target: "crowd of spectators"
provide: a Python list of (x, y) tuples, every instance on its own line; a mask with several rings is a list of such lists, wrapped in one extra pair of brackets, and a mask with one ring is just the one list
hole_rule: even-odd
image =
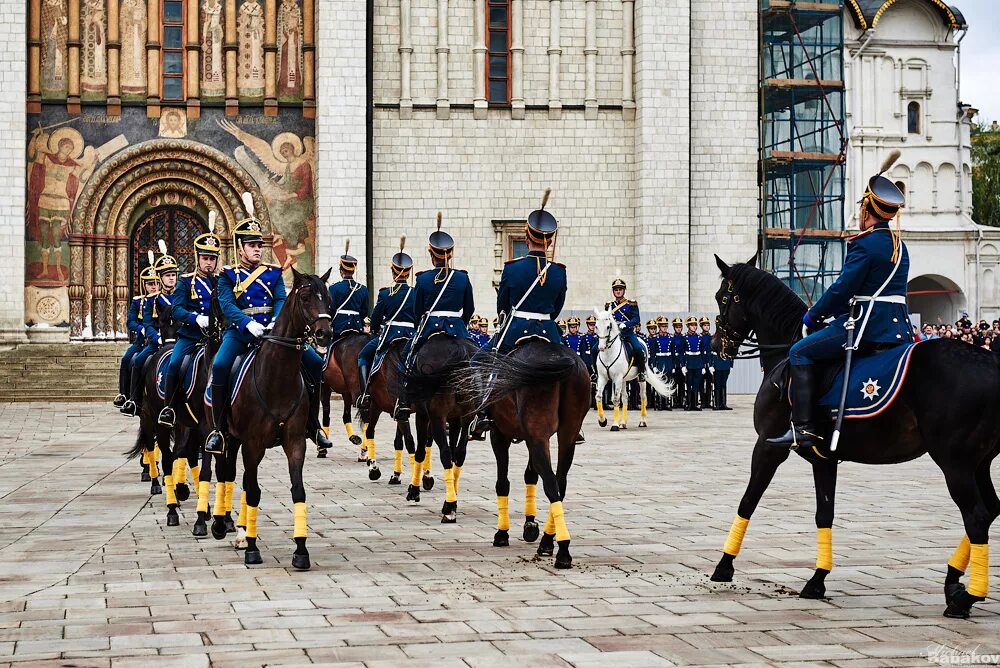
[(974, 324), (965, 313), (961, 318), (953, 324), (936, 323), (938, 324), (925, 323), (918, 332), (915, 327), (915, 340), (927, 340), (943, 338), (957, 339), (976, 346), (996, 352), (1000, 352), (1000, 320), (993, 320), (992, 324), (983, 319)]

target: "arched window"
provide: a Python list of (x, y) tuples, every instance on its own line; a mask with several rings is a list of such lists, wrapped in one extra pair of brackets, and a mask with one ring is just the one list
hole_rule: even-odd
[(180, 101), (184, 99), (184, 68), (185, 62), (184, 49), (185, 15), (184, 0), (162, 0), (162, 44), (161, 67), (161, 99), (165, 101)]
[(917, 101), (910, 101), (907, 107), (907, 125), (909, 134), (921, 134), (920, 104)]
[(510, 0), (487, 0), (487, 73), (487, 94), (489, 103), (493, 105), (506, 105), (510, 103)]

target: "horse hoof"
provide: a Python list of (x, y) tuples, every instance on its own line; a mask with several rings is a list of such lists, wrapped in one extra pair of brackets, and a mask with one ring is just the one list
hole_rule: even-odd
[(412, 484), (408, 486), (406, 497), (407, 501), (419, 502), (420, 491), (420, 487)]
[(369, 469), (368, 474), (369, 480), (374, 481), (380, 479), (381, 475), (381, 470), (376, 466), (374, 466)]
[(234, 548), (238, 550), (246, 549), (248, 544), (247, 542), (246, 531), (245, 527), (237, 527), (237, 535), (234, 541)]
[(983, 597), (974, 596), (963, 590), (954, 594), (944, 613), (945, 617), (960, 619), (969, 619), (972, 606), (977, 602), (985, 600)]
[(621, 430), (626, 430), (627, 428), (627, 424), (621, 424), (620, 427)]
[(533, 521), (526, 521), (523, 528), (523, 538), (526, 542), (531, 543), (535, 542), (538, 538), (540, 533), (538, 523)]
[(735, 557), (724, 553), (710, 579), (714, 582), (732, 582), (735, 570), (733, 564)]
[(643, 420), (644, 421), (640, 421), (640, 422), (638, 425), (639, 428), (647, 428), (647, 423)]
[(236, 533), (237, 529), (232, 517), (227, 514), (224, 518), (225, 529), (227, 533)]
[(200, 519), (192, 526), (192, 535), (197, 538), (202, 538), (207, 537), (208, 532), (206, 523)]
[(321, 459), (326, 458), (327, 458), (327, 450), (325, 449), (318, 449), (317, 452), (317, 458)]
[(214, 518), (211, 527), (211, 531), (212, 537), (216, 540), (224, 540), (227, 534), (227, 530), (224, 521), (220, 518)]
[(260, 551), (255, 549), (254, 550), (246, 549), (245, 556), (244, 560), (246, 565), (258, 565), (263, 563)]
[(568, 569), (572, 567), (572, 558), (569, 552), (569, 539), (559, 542), (559, 549), (554, 563), (555, 569)]
[(429, 491), (433, 489), (435, 483), (435, 479), (432, 475), (425, 473), (422, 479), (422, 486), (425, 491)]
[(151, 495), (158, 495), (162, 494), (162, 488), (157, 478), (155, 478), (151, 481), (150, 492)]
[(825, 598), (825, 585), (821, 583), (814, 583), (811, 579), (803, 588), (798, 597), (805, 599), (812, 599), (817, 600)]
[(497, 530), (494, 537), (493, 542), (493, 547), (509, 547), (509, 534), (507, 530)]
[(543, 534), (537, 550), (537, 556), (547, 557), (552, 556), (554, 551), (554, 534)]
[(362, 441), (361, 437), (355, 434), (354, 434), (349, 437), (350, 442), (355, 445), (357, 446), (361, 445)]
[(176, 512), (173, 510), (167, 513), (167, 521), (166, 523), (168, 527), (174, 527), (179, 526), (179, 518)]
[(620, 429), (621, 428), (617, 425), (613, 425), (610, 429), (611, 432), (618, 432)]
[(308, 554), (293, 554), (292, 561), (292, 566), (297, 570), (309, 570), (311, 566), (310, 559)]
[(946, 599), (946, 603), (950, 605), (955, 596), (962, 592), (966, 592), (966, 587), (960, 582), (956, 582), (958, 583), (946, 584), (944, 588), (944, 591)]
[(151, 478), (149, 474), (148, 468), (144, 468), (142, 471), (140, 479), (141, 482), (151, 482)]
[(598, 422), (599, 427), (603, 428), (607, 426), (608, 422), (607, 419), (599, 419)]
[(188, 500), (190, 496), (190, 489), (187, 484), (182, 482), (175, 485), (175, 494), (178, 501), (181, 502)]
[(442, 515), (441, 524), (453, 524), (457, 523), (457, 513), (453, 513), (447, 514)]
[(394, 472), (393, 471), (387, 484), (392, 485), (401, 485), (400, 473)]

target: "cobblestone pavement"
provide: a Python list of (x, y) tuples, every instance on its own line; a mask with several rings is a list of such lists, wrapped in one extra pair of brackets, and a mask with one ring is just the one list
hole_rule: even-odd
[(0, 663), (34, 661), (63, 665), (239, 665), (328, 663), (376, 666), (418, 665), (449, 666), (652, 666), (676, 664), (917, 665), (1000, 652), (1000, 601), (981, 603), (969, 622), (943, 619), (943, 567), (963, 531), (939, 471), (927, 458), (895, 467), (842, 466), (834, 539), (836, 563), (824, 601), (800, 600), (795, 594), (813, 570), (815, 540), (811, 475), (805, 463), (794, 457), (783, 467), (751, 524), (732, 586), (708, 581), (748, 474), (752, 435), (749, 397), (736, 397), (732, 413), (654, 413), (648, 427), (614, 434), (598, 430), (592, 415), (572, 472), (566, 507), (575, 561), (572, 571), (557, 571), (520, 538), (524, 449), (512, 449), (512, 546), (492, 548), (495, 503), (492, 453), (485, 444), (473, 444), (461, 481), (459, 524), (439, 524), (443, 487), (435, 455), (438, 484), (417, 507), (404, 502), (404, 488), (386, 485), (392, 454), (381, 437), (382, 481), (370, 482), (341, 433), (335, 441), (344, 446), (327, 460), (310, 459), (306, 466), (312, 570), (304, 573), (290, 569), (292, 515), (286, 468), (280, 452), (269, 452), (262, 474), (261, 546), (266, 564), (248, 569), (229, 542), (192, 538), (193, 499), (183, 505), (181, 527), (166, 527), (163, 496), (149, 498), (135, 462), (124, 462), (120, 453), (132, 444), (136, 423), (96, 404), (0, 404)]

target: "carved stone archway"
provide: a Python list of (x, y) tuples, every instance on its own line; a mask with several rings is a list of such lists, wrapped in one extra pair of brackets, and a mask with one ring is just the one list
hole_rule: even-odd
[(227, 240), (234, 225), (245, 216), (241, 199), (243, 191), (252, 194), (259, 218), (270, 240), (271, 224), (265, 201), (254, 179), (232, 159), (210, 146), (187, 140), (156, 139), (133, 146), (113, 156), (93, 174), (75, 206), (71, 220), (69, 292), (71, 336), (78, 338), (123, 338), (126, 334), (125, 320), (129, 298), (128, 247), (131, 230), (141, 205), (157, 194), (174, 193), (191, 198), (194, 207), (205, 212), (213, 210), (219, 213), (218, 232)]

